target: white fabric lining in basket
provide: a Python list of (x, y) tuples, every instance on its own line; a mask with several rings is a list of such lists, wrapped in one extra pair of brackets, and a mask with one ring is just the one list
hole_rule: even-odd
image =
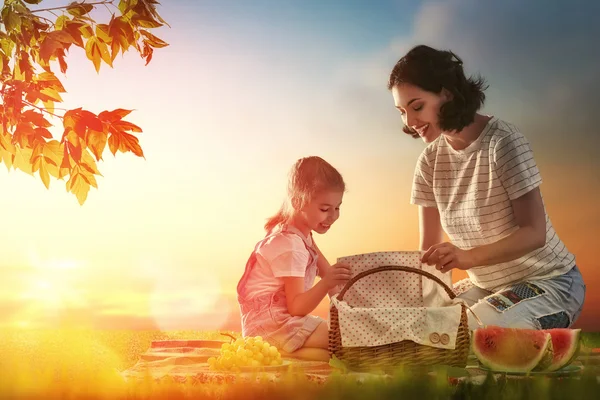
[[(331, 298), (331, 303), (337, 307), (342, 345), (349, 347), (367, 347), (388, 344), (405, 340), (411, 340), (420, 344), (447, 349), (454, 349), (462, 310), (460, 304), (454, 305), (442, 286), (427, 277), (414, 273), (402, 271), (385, 271), (366, 276), (355, 282), (344, 295), (343, 301), (339, 301), (336, 295)], [(441, 273), (432, 266), (419, 262), (423, 252), (415, 251), (390, 251), (354, 255), (337, 259), (337, 263), (344, 263), (350, 266), (353, 276), (380, 266), (403, 266), (418, 269), (434, 275), (451, 288), (452, 282), (450, 273)], [(337, 294), (343, 287), (338, 287)]]
[(339, 301), (336, 294), (331, 300), (332, 304), (337, 308), (339, 325), (343, 347), (368, 347), (389, 344), (406, 340), (410, 340), (422, 345), (445, 349), (455, 349), (462, 308), (460, 304), (444, 307), (390, 308), (373, 308), (351, 307), (344, 301)]

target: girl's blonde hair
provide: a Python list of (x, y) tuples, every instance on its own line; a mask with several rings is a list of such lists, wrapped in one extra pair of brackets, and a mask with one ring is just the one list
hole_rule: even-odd
[(345, 191), (345, 184), (341, 175), (333, 166), (318, 156), (312, 156), (299, 159), (290, 170), (289, 174), (287, 192), (287, 197), (278, 212), (268, 219), (264, 227), (268, 233), (275, 227), (280, 224), (288, 222), (293, 216), (295, 211), (301, 210), (312, 200), (317, 193), (324, 190), (334, 190)]

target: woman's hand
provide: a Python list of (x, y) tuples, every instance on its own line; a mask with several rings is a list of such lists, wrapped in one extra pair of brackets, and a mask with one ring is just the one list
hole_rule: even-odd
[(348, 265), (341, 263), (337, 263), (329, 267), (322, 278), (328, 288), (331, 289), (339, 285), (345, 284), (352, 276), (350, 268)]
[(421, 262), (436, 266), (436, 269), (442, 272), (446, 272), (454, 268), (463, 270), (467, 270), (476, 266), (476, 264), (471, 252), (468, 250), (463, 250), (448, 242), (434, 244), (428, 249), (422, 257)]

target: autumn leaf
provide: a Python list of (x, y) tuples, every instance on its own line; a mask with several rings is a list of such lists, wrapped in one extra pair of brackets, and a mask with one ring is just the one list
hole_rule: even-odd
[(0, 147), (0, 161), (2, 161), (5, 165), (9, 172), (13, 164), (14, 154), (11, 153), (2, 147)]
[(132, 110), (120, 109), (114, 109), (116, 110), (108, 111), (104, 111), (99, 114), (98, 117), (102, 120), (109, 122), (113, 122), (121, 120), (123, 118), (128, 115), (132, 112)]
[(50, 183), (50, 178), (47, 166), (45, 161), (41, 161), (39, 169), (39, 175), (46, 188), (49, 189)]
[(14, 156), (13, 166), (28, 174), (33, 175), (31, 159), (32, 149), (30, 148), (22, 148), (16, 145), (15, 150), (15, 158)]
[(77, 172), (71, 175), (69, 179), (66, 183), (67, 190), (75, 194), (77, 198), (80, 205), (83, 205), (87, 197), (90, 188), (90, 184), (86, 181), (82, 174)]
[(40, 46), (40, 58), (48, 62), (53, 55), (57, 55), (57, 51), (65, 48), (65, 44), (73, 43), (73, 38), (67, 31), (63, 30), (58, 30), (50, 33), (45, 37)]
[(16, 31), (20, 30), (21, 23), (21, 19), (17, 13), (10, 7), (4, 7), (1, 14), (3, 23), (7, 32)]
[(153, 35), (149, 32), (145, 30), (140, 30), (141, 34), (146, 37), (148, 43), (152, 45), (152, 47), (157, 48), (161, 48), (170, 45), (159, 38)]
[[(123, 119), (133, 111), (120, 108), (95, 114), (80, 107), (65, 112), (54, 104), (63, 102), (62, 93), (66, 92), (51, 63), (57, 60), (60, 71), (65, 75), (68, 69), (67, 58), (72, 45), (83, 48), (98, 74), (103, 61), (112, 68), (117, 53), (124, 53), (133, 47), (148, 64), (153, 56), (154, 49), (165, 47), (167, 43), (150, 32), (151, 28), (167, 24), (156, 11), (157, 0), (120, 0), (117, 13), (111, 15), (108, 23), (91, 18), (91, 11), (105, 2), (72, 1), (63, 7), (52, 7), (51, 10), (62, 10), (62, 14), (51, 12), (55, 17), (55, 22), (36, 13), (43, 9), (30, 10), (27, 5), (40, 4), (42, 0), (6, 0), (0, 10), (0, 99), (0, 159), (9, 171), (14, 168), (32, 175), (38, 174), (44, 185), (49, 188), (50, 180), (67, 178), (67, 191), (75, 194), (80, 204), (84, 203), (91, 186), (97, 188), (97, 176), (101, 176), (96, 163), (101, 160), (108, 146), (110, 152), (131, 152), (140, 157), (144, 157), (137, 134), (142, 132), (141, 127)], [(51, 132), (52, 122), (48, 114), (61, 118), (64, 130), (60, 140), (54, 139)]]
[(22, 113), (22, 119), (23, 119), (36, 125), (36, 126), (46, 128), (52, 126), (52, 124), (44, 118), (44, 115), (40, 112), (39, 112), (32, 110), (26, 110), (26, 111)]
[(55, 29), (58, 30), (62, 30), (66, 25), (67, 21), (68, 21), (72, 20), (66, 15), (60, 15), (55, 22)]
[(107, 141), (107, 135), (105, 132), (101, 132), (92, 130), (89, 130), (87, 137), (87, 144), (98, 161), (102, 159), (102, 155), (104, 151)]
[(97, 73), (99, 73), (101, 60), (103, 60), (112, 67), (112, 61), (109, 53), (107, 44), (102, 41), (96, 36), (91, 36), (88, 40), (85, 47), (86, 51), (86, 55), (93, 63), (96, 69)]
[(72, 16), (80, 17), (90, 12), (93, 8), (93, 6), (89, 4), (85, 4), (83, 1), (80, 3), (74, 2), (69, 4), (66, 9), (69, 14), (74, 15)]

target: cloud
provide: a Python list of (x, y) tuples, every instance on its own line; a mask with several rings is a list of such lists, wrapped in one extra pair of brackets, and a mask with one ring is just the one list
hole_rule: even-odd
[(387, 121), (377, 123), (389, 130), (400, 124), (399, 118), (394, 118), (390, 112), (391, 100), (385, 89), (386, 80), (395, 62), (412, 47), (418, 44), (424, 44), (443, 49), (451, 49), (463, 59), (467, 74), (480, 73), (489, 83), (485, 112), (494, 114), (516, 124), (545, 156), (555, 162), (577, 162), (597, 165), (595, 149), (600, 143), (600, 136), (595, 119), (600, 98), (600, 54), (597, 41), (600, 36), (600, 25), (595, 20), (600, 10), (600, 4), (589, 1), (538, 3), (516, 1), (484, 2), (466, 0), (426, 1), (415, 16), (411, 34), (391, 39), (386, 47), (350, 65), (344, 65), (338, 73), (341, 97), (359, 112), (352, 117), (371, 123), (383, 118)]

